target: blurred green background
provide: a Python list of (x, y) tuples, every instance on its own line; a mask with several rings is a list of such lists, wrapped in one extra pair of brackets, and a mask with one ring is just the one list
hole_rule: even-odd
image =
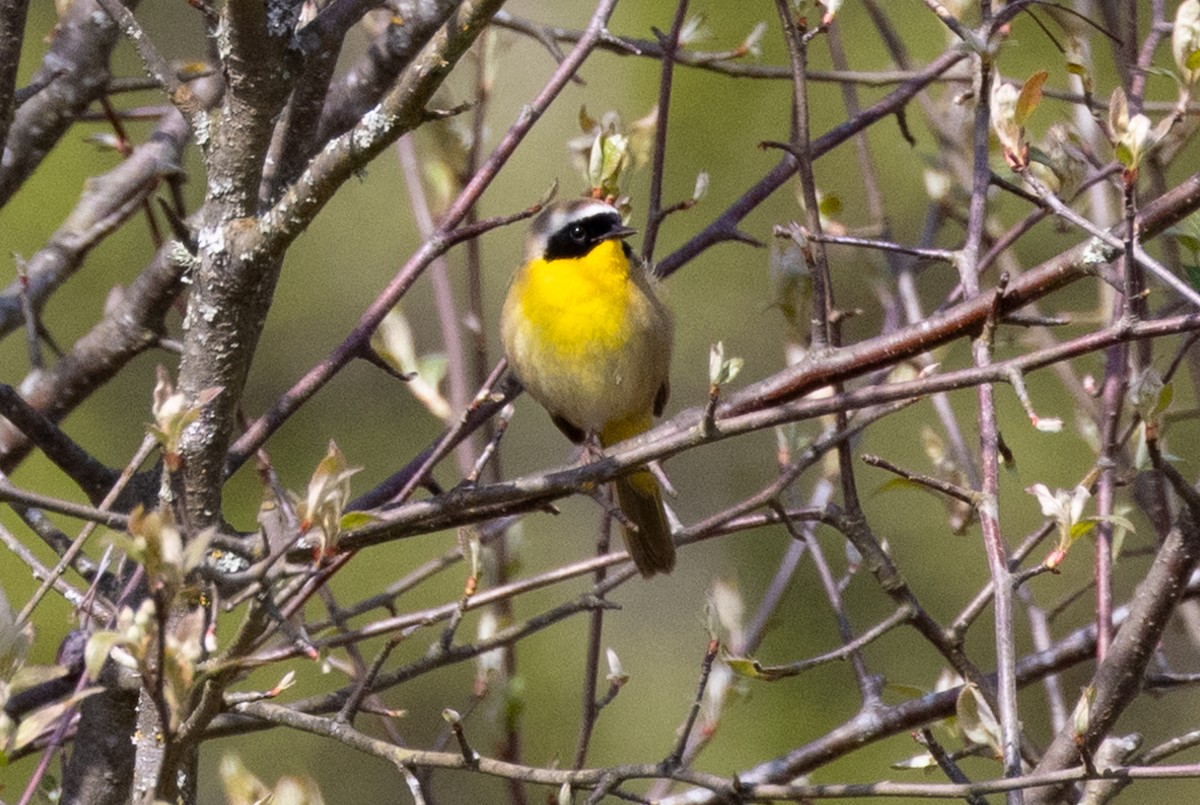
[[(690, 704), (707, 641), (703, 614), (707, 590), (716, 578), (736, 583), (752, 613), (790, 539), (776, 527), (688, 547), (671, 577), (632, 581), (613, 595), (623, 609), (606, 616), (603, 644), (615, 648), (632, 679), (599, 719), (588, 765), (657, 761), (668, 754)], [(245, 410), (257, 415), (342, 339), (363, 309), (419, 244), (395, 152), (388, 151), (342, 190), (290, 252), (247, 390)], [(669, 218), (661, 233), (657, 253), (662, 258), (718, 214), (779, 160), (759, 142), (787, 139), (791, 89), (785, 81), (737, 80), (680, 66), (676, 71), (664, 197), (667, 203), (690, 196), (698, 171), (710, 173), (709, 194), (695, 210)], [(706, 400), (708, 345), (720, 341), (746, 364), (735, 386), (783, 368), (783, 320), (772, 307), (767, 250), (724, 244), (709, 250), (666, 284), (678, 328), (669, 413)], [(393, 379), (360, 361), (345, 371), (273, 437), (267, 446), (287, 487), (300, 491), (332, 437), (355, 467), (354, 491), (364, 491), (400, 467), (440, 432), (439, 424)], [(615, 109), (629, 122), (646, 114), (656, 101), (660, 68), (655, 60), (597, 52), (581, 71), (586, 85), (570, 84), (481, 200), (482, 215), (511, 213), (536, 201), (555, 179), (563, 197), (584, 189), (566, 149), (584, 104), (594, 116)], [(727, 775), (816, 738), (855, 714), (859, 698), (850, 666), (832, 665), (777, 684), (751, 683), (728, 709), (698, 768)], [(864, 467), (859, 472), (868, 516), (925, 604), (941, 619), (951, 619), (987, 579), (977, 530), (953, 536), (938, 500), (910, 491), (874, 494), (886, 475)], [(223, 802), (215, 761), (231, 749), (268, 783), (284, 773), (312, 774), (329, 802), (408, 802), (400, 777), (385, 765), (326, 740), (278, 729), (206, 745), (202, 802)], [(579, 720), (587, 618), (575, 616), (519, 644), (526, 762), (538, 765), (571, 763)], [(1093, 456), (1076, 431), (1071, 404), (1049, 372), (1029, 381), (1039, 412), (1069, 422), (1056, 437), (1034, 432), (1012, 394), (999, 391), (1001, 424), (1019, 465), (1002, 479), (1002, 522), (1011, 545), (1041, 523), (1037, 504), (1021, 490), (1033, 483), (1073, 487)], [(99, 123), (78, 125), (0, 215), (0, 253), (31, 256), (70, 211), (86, 178), (109, 169), (118, 157), (84, 141), (108, 127)], [(768, 432), (688, 453), (666, 464), (679, 495), (670, 505), (690, 524), (756, 491), (775, 477), (775, 436)], [(67, 419), (66, 430), (105, 462), (125, 464), (144, 432), (156, 363), (175, 368), (172, 355), (145, 354)], [(96, 250), (45, 310), (46, 325), (67, 346), (96, 321), (110, 287), (131, 281), (152, 254), (144, 219), (134, 219)], [(896, 241), (915, 242), (926, 212), (922, 173), (935, 148), (914, 105), (907, 119), (918, 145), (906, 146), (894, 121), (884, 120), (869, 133)], [(758, 657), (771, 665), (836, 648), (837, 630), (811, 562), (805, 560), (774, 619)], [(531, 515), (514, 533), (523, 573), (534, 573), (591, 553), (600, 512), (589, 499), (564, 501), (561, 516)], [(408, 711), (399, 726), (410, 746), (429, 747), (444, 732), (441, 709), (468, 707), (474, 667), (466, 664), (425, 676), (382, 695), (387, 705)], [(501, 31), (497, 51), (497, 84), (485, 147), (492, 147), (556, 66), (541, 44)], [(337, 576), (333, 587), (342, 605), (374, 591), (455, 544), (453, 532), (371, 549)], [(533, 402), (522, 399), (502, 447), (504, 472), (510, 477), (566, 462), (572, 450)], [(846, 328), (850, 339), (879, 331), (881, 262), (859, 251), (832, 251), (837, 303), (864, 312)], [(787, 64), (772, 3), (693, 2), (713, 36), (702, 49), (735, 48), (760, 19), (769, 23), (761, 63)], [(901, 630), (866, 651), (870, 669), (896, 683), (931, 688), (942, 664), (912, 633)], [(876, 426), (855, 448), (927, 472), (918, 434), (934, 417), (923, 403)], [(137, 14), (164, 54), (181, 60), (203, 56), (202, 32), (191, 8), (150, 3)], [(1049, 69), (1049, 87), (1066, 88), (1062, 59), (1034, 25), (1022, 18), (1001, 57), (1000, 70), (1011, 78)], [(483, 237), (489, 337), (496, 357), (495, 319), (506, 282), (521, 253), (524, 228), (518, 225)], [(886, 766), (920, 751), (902, 735), (820, 770), (815, 783), (905, 778)], [(817, 184), (842, 200), (841, 220), (851, 227), (868, 224), (853, 147), (847, 144), (817, 163)], [(1140, 701), (1127, 717), (1155, 741), (1194, 725), (1198, 709), (1178, 694)], [(942, 52), (945, 33), (920, 2), (884, 3), (918, 62)], [(886, 52), (858, 4), (848, 3), (839, 23), (853, 70), (889, 69)], [(651, 26), (669, 29), (674, 2), (622, 3), (609, 28), (617, 34), (649, 38)], [(502, 785), (475, 775), (438, 773), (433, 786), (439, 803), (501, 801)], [(861, 632), (892, 610), (872, 578), (856, 578), (844, 593), (852, 623)], [(429, 282), (422, 280), (404, 302), (422, 353), (441, 349)], [(744, 232), (769, 242), (772, 227), (801, 215), (790, 183), (744, 221)], [(1059, 576), (1038, 578), (1032, 592), (1042, 605), (1057, 601), (1087, 580), (1090, 564), (1082, 545)], [(252, 529), (260, 492), (252, 472), (242, 470), (226, 490), (226, 517), (239, 528)], [(590, 3), (512, 2), (512, 13), (574, 28), (586, 24)], [(290, 668), (300, 673), (297, 697), (344, 683), (299, 659), (250, 678), (244, 688), (268, 687)], [(49, 661), (72, 613), (52, 598), (38, 611), (37, 661)], [(1017, 247), (1017, 260), (1030, 266), (1078, 239), (1045, 223)], [(50, 4), (37, 4), (30, 17), (20, 84), (34, 71), (54, 22)], [(13, 477), (21, 487), (79, 498), (55, 468), (34, 456)], [(457, 599), (464, 574), (454, 570), (398, 602), (407, 611)], [(814, 135), (845, 119), (840, 89), (833, 84), (812, 85)], [(470, 716), (466, 729), (476, 749), (489, 754), (498, 738), (496, 696)], [(515, 616), (526, 619), (588, 588), (583, 581), (519, 598)], [(0, 380), (16, 384), (26, 373), (24, 343), (12, 336), (0, 344)], [(20, 562), (3, 559), (0, 580), (17, 608), (36, 586)], [(1047, 739), (1041, 691), (1031, 687), (1021, 695), (1025, 724), (1039, 742)], [(1145, 801), (1192, 802), (1188, 784), (1143, 783), (1136, 789)], [(1054, 298), (1046, 309), (1092, 311), (1096, 289), (1082, 285)], [(930, 307), (954, 284), (949, 268), (935, 265), (920, 277)], [(414, 634), (389, 660), (389, 668), (421, 657), (441, 631)], [(34, 766), (30, 759), (0, 771), (1, 797), (20, 790)], [(969, 635), (968, 647), (985, 666), (992, 653), (988, 614)], [(1070, 114), (1068, 106), (1048, 99), (1030, 126), (1037, 132)], [(634, 225), (643, 225), (648, 173), (630, 182)], [(189, 203), (194, 210), (203, 197), (203, 175), (194, 149), (189, 158)], [(846, 565), (840, 536), (822, 529), (820, 538), (838, 576)], [(1009, 197), (996, 197), (995, 211), (1005, 223), (1017, 220), (1027, 208)], [(142, 74), (130, 46), (120, 45), (117, 75)], [(954, 395), (970, 443), (974, 392)], [(1096, 42), (1099, 86), (1112, 87), (1106, 46)], [(949, 368), (970, 361), (964, 343), (937, 356)], [(999, 774), (996, 764), (973, 759), (965, 770), (977, 779)], [(470, 69), (450, 80), (458, 101), (468, 99)], [(1196, 435), (1183, 424), (1171, 433), (1176, 454)], [(1063, 624), (1087, 621), (1087, 600), (1064, 613)], [(1086, 677), (1074, 672), (1063, 680), (1069, 700)], [(813, 70), (831, 66), (820, 43), (812, 51)], [(804, 502), (816, 472), (799, 482), (794, 501)], [(887, 88), (862, 88), (863, 106), (885, 95)], [(161, 102), (149, 93), (117, 100), (122, 105)], [(1001, 357), (1023, 348), (1014, 335), (1000, 345)], [(0, 522), (20, 535), (27, 532), (9, 511)], [(356, 33), (347, 46), (347, 63), (366, 41)], [(1150, 90), (1169, 97), (1168, 80), (1151, 78)], [(1151, 530), (1140, 520), (1135, 543), (1149, 544)], [(950, 226), (940, 245), (955, 247), (960, 233)], [(474, 635), (478, 615), (470, 615), (459, 634)], [(1080, 362), (1089, 371), (1102, 372), (1100, 356)], [(453, 271), (464, 265), (461, 249), (448, 256)], [(149, 124), (133, 124), (133, 139), (147, 136)], [(371, 717), (360, 716), (359, 727), (378, 733)], [(438, 477), (453, 484), (451, 459)]]

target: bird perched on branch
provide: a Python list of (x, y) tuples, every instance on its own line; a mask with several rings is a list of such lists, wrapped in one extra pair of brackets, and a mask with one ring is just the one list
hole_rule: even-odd
[[(624, 240), (635, 231), (625, 227), (615, 207), (592, 198), (553, 203), (535, 219), (528, 237), (525, 260), (513, 278), (501, 315), (501, 334), (509, 364), (530, 395), (547, 409), (558, 428), (577, 444), (593, 434), (606, 447), (644, 432), (662, 411), (669, 393), (668, 375), (673, 336), (672, 318), (655, 293), (655, 284)], [(648, 470), (640, 469), (614, 481), (618, 503), (624, 515), (622, 527), (628, 550), (642, 576), (671, 572), (675, 562), (675, 548), (663, 508), (660, 485)]]

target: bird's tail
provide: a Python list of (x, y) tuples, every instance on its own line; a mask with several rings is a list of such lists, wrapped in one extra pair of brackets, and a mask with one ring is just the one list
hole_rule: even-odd
[[(643, 576), (649, 577), (657, 573), (669, 573), (675, 565), (676, 552), (662, 501), (660, 485), (651, 472), (641, 469), (614, 481), (618, 506), (635, 528), (623, 527), (622, 530), (627, 548), (637, 568)], [(600, 435), (602, 446), (607, 446), (639, 434), (648, 428), (651, 419), (648, 415), (635, 420), (610, 423)]]

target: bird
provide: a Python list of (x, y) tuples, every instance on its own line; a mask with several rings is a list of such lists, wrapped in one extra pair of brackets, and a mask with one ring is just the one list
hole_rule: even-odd
[[(560, 431), (578, 445), (594, 436), (604, 448), (645, 432), (662, 412), (669, 395), (669, 373), (674, 333), (673, 317), (659, 298), (654, 280), (625, 240), (636, 231), (625, 226), (617, 209), (602, 200), (582, 198), (551, 203), (533, 221), (526, 243), (525, 261), (513, 275), (500, 317), (501, 337), (509, 366), (529, 395), (545, 408)], [(639, 572), (646, 577), (672, 571), (677, 553), (664, 510), (660, 485), (651, 472), (643, 467), (614, 481), (626, 547)]]

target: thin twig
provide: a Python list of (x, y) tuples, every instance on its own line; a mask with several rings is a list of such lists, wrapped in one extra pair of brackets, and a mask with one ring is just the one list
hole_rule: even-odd
[(644, 264), (651, 265), (658, 232), (664, 216), (661, 208), (671, 96), (675, 63), (680, 46), (680, 34), (686, 19), (688, 0), (677, 0), (674, 17), (668, 34), (660, 40), (662, 50), (657, 110), (658, 114), (651, 168), (650, 186), (648, 196), (646, 218), (647, 222), (643, 238), (641, 257)]
[(710, 640), (705, 654), (701, 664), (701, 672), (695, 697), (684, 725), (680, 732), (674, 749), (663, 762), (663, 767), (668, 770), (674, 770), (680, 767), (686, 746), (703, 702), (705, 691), (713, 665), (720, 648), (720, 642), (715, 638)]

